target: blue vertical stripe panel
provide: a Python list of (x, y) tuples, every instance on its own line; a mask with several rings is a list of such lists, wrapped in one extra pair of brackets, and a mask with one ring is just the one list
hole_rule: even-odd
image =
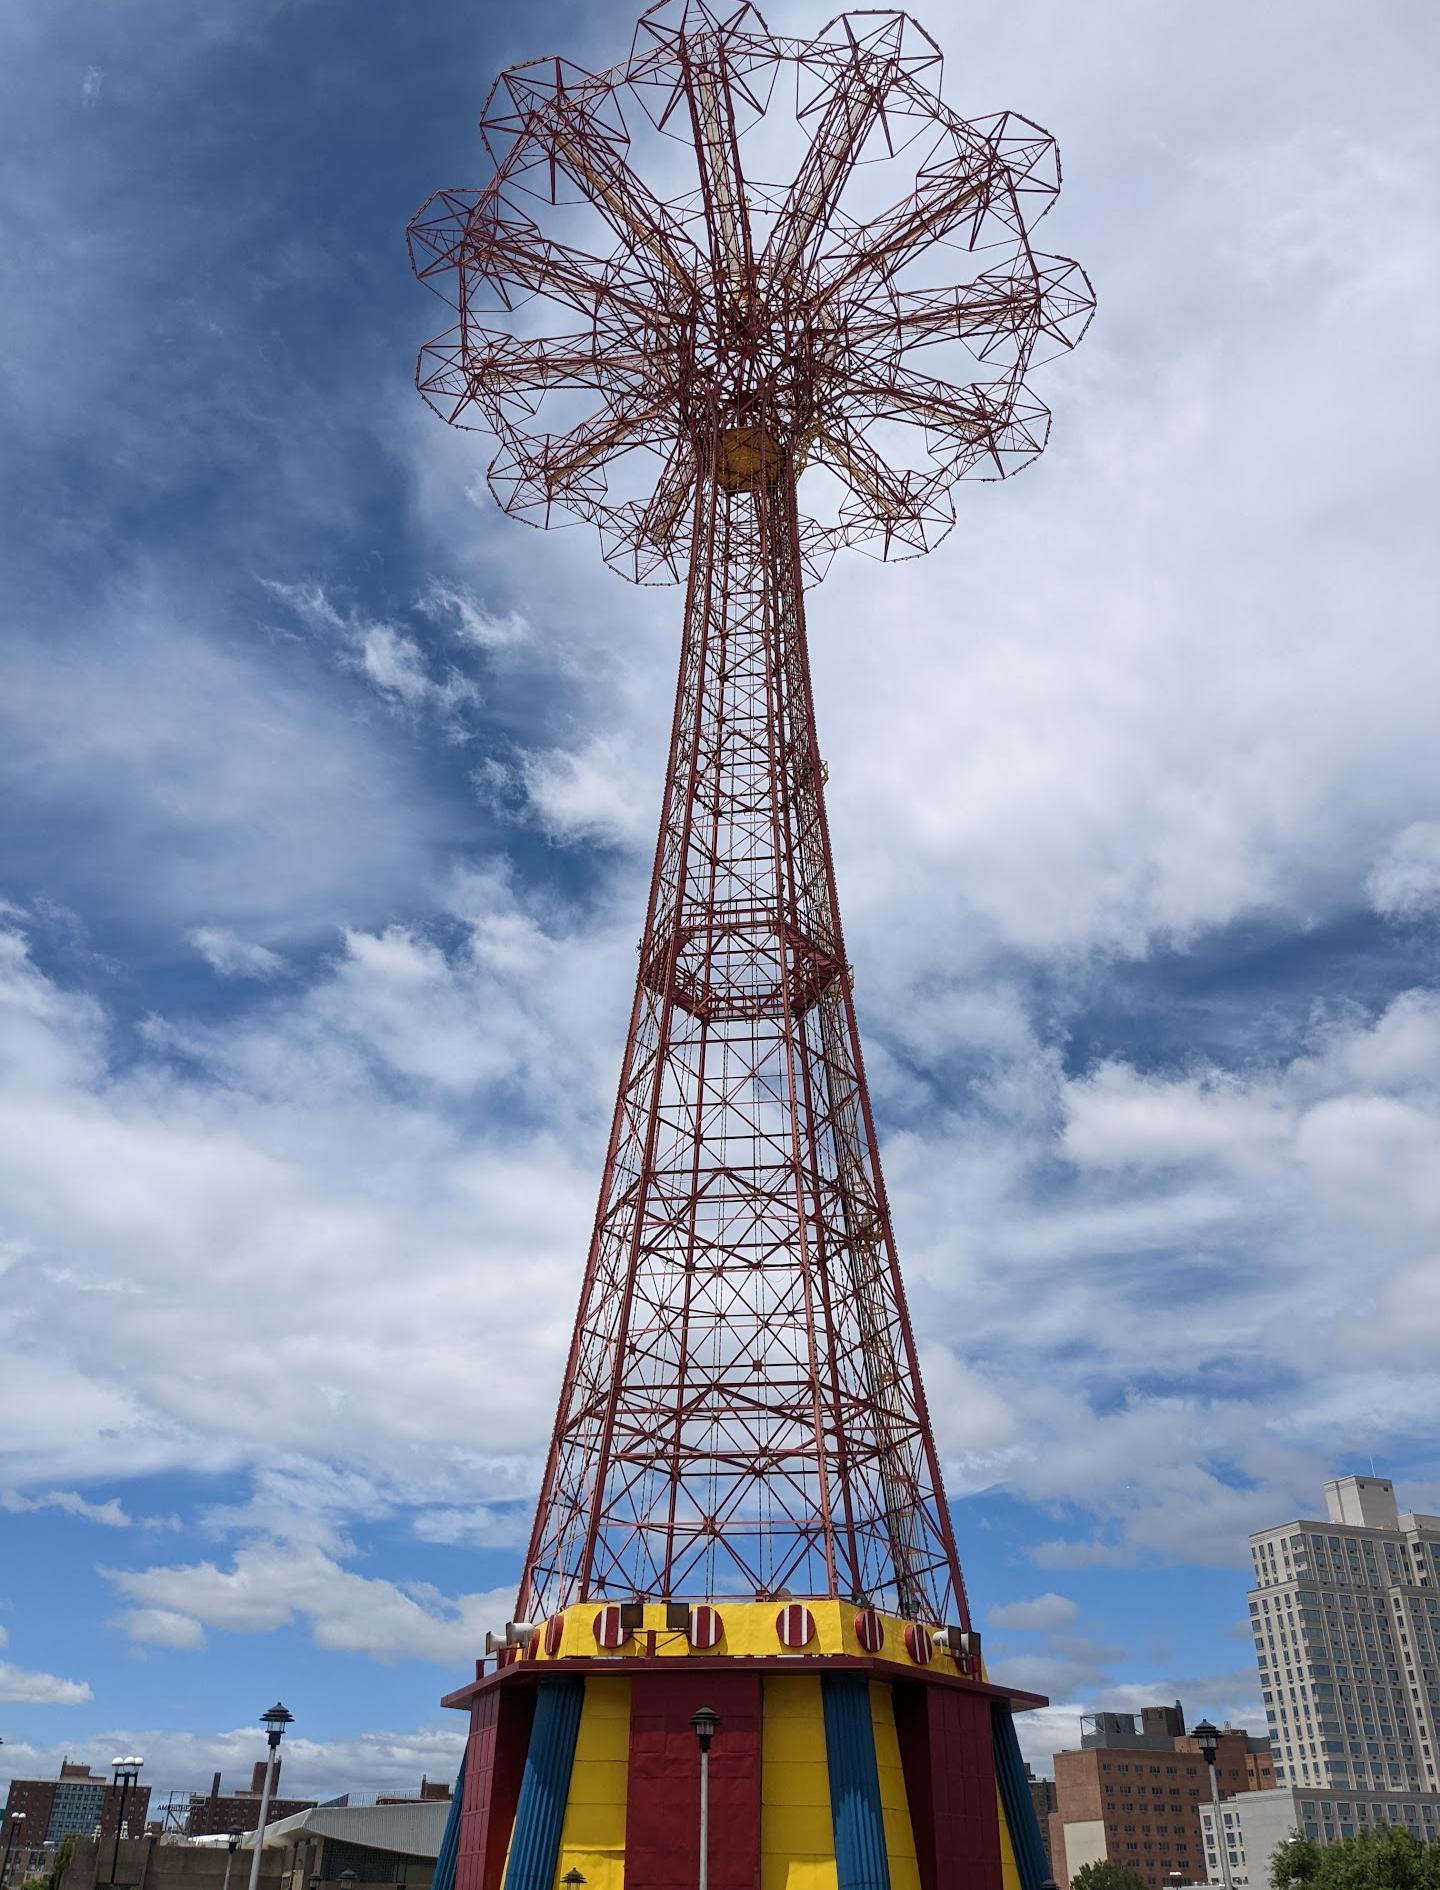
[(536, 1706), (518, 1802), (503, 1890), (554, 1890), (560, 1842), (583, 1698), (584, 1681), (575, 1679), (541, 1681), (538, 1688)]
[(453, 1795), (432, 1878), (431, 1890), (454, 1890), (460, 1823), (469, 1746), (462, 1755), (460, 1769), (454, 1785)]
[(822, 1676), (822, 1694), (838, 1881), (838, 1890), (891, 1890), (868, 1683), (865, 1679), (828, 1674)]
[(1040, 1890), (1049, 1874), (1033, 1801), (1026, 1777), (1011, 1710), (999, 1700), (992, 1702), (992, 1716), (995, 1769), (1022, 1890)]

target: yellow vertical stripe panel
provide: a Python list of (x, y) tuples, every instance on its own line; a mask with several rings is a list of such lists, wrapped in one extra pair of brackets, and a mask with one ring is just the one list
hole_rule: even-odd
[(587, 1678), (561, 1838), (557, 1879), (573, 1868), (580, 1870), (590, 1890), (623, 1890), (630, 1717), (630, 1678), (591, 1675)]
[(819, 1676), (765, 1678), (763, 1688), (761, 1848), (761, 1890), (838, 1890), (823, 1713)]
[(996, 1798), (999, 1829), (1002, 1875), (1002, 1890), (1021, 1890), (1020, 1878), (1012, 1840), (999, 1789), (997, 1784)]
[(888, 1683), (872, 1681), (869, 1688), (879, 1786), (890, 1879), (890, 1890), (921, 1890), (916, 1849), (894, 1716), (892, 1690)]

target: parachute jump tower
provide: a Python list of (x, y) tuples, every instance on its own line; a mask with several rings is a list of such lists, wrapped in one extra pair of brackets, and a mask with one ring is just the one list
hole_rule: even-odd
[(1037, 357), (1073, 346), (1093, 306), (1080, 266), (1034, 250), (1030, 233), (1059, 190), (1054, 141), (1013, 113), (965, 121), (941, 101), (939, 50), (904, 13), (850, 12), (808, 42), (774, 36), (753, 10), (666, 3), (643, 14), (629, 59), (597, 74), (553, 58), (505, 71), (481, 121), (494, 172), (482, 189), (440, 191), (410, 226), (413, 266), (457, 311), (457, 324), (421, 352), (420, 391), (445, 419), (498, 437), (489, 486), (504, 511), (542, 528), (566, 512), (599, 527), (606, 559), (634, 581), (685, 583), (679, 682), (637, 981), (589, 1260), (515, 1618), (450, 1704), (471, 1715), (466, 1764), (437, 1878), (462, 1890), (685, 1890), (1038, 1890), (1046, 1872), (1012, 1725), (1014, 1710), (1043, 1703), (987, 1680), (970, 1616), (917, 1364), (867, 1092), (833, 869), (806, 643), (804, 590), (846, 545), (892, 560), (929, 551), (951, 528), (959, 479), (1008, 477), (1042, 451), (1050, 418), (1024, 381)]

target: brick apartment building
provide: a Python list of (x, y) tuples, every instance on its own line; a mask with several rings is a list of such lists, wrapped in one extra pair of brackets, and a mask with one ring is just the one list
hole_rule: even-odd
[[(6, 1825), (17, 1812), (24, 1814), (24, 1836), (27, 1847), (54, 1849), (65, 1836), (90, 1837), (115, 1837), (123, 1792), (104, 1775), (93, 1772), (89, 1766), (64, 1760), (56, 1780), (14, 1779), (10, 1783), (5, 1810)], [(148, 1817), (150, 1787), (139, 1784), (125, 1794), (125, 1826), (128, 1833), (139, 1835)]]
[[(1183, 1712), (1178, 1705), (1143, 1709), (1138, 1728), (1134, 1714), (1102, 1713), (1086, 1717), (1092, 1730), (1082, 1733), (1081, 1748), (1054, 1755), (1056, 1807), (1050, 1818), (1050, 1858), (1056, 1882), (1064, 1886), (1082, 1863), (1104, 1859), (1133, 1866), (1151, 1890), (1163, 1890), (1170, 1872), (1178, 1871), (1187, 1883), (1206, 1880), (1199, 1805), (1210, 1802), (1209, 1773), (1194, 1740), (1185, 1733)], [(1273, 1787), (1274, 1777), (1267, 1742), (1238, 1729), (1226, 1728), (1218, 1739), (1217, 1772), (1222, 1797)]]
[(1025, 1776), (1046, 1859), (1047, 1875), (1053, 1878), (1055, 1873), (1051, 1856), (1050, 1820), (1057, 1807), (1056, 1787), (1052, 1779), (1036, 1778), (1031, 1766), (1027, 1763), (1025, 1767)]
[[(254, 1764), (250, 1788), (226, 1795), (221, 1794), (221, 1773), (215, 1772), (209, 1795), (192, 1794), (184, 1818), (184, 1835), (191, 1837), (222, 1835), (233, 1830), (247, 1832), (257, 1829), (265, 1770), (265, 1761)], [(277, 1758), (268, 1820), (272, 1823), (314, 1807), (315, 1800), (290, 1800), (277, 1796), (282, 1762)]]

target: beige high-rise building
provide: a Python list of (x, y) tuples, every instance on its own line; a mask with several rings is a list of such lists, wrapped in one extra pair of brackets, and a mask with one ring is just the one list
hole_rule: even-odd
[(1374, 1476), (1346, 1476), (1325, 1484), (1327, 1520), (1297, 1520), (1250, 1536), (1256, 1583), (1248, 1598), (1251, 1624), (1278, 1783), (1303, 1789), (1430, 1795), (1437, 1792), (1437, 1718), (1440, 1714), (1440, 1516), (1399, 1513), (1391, 1481)]

